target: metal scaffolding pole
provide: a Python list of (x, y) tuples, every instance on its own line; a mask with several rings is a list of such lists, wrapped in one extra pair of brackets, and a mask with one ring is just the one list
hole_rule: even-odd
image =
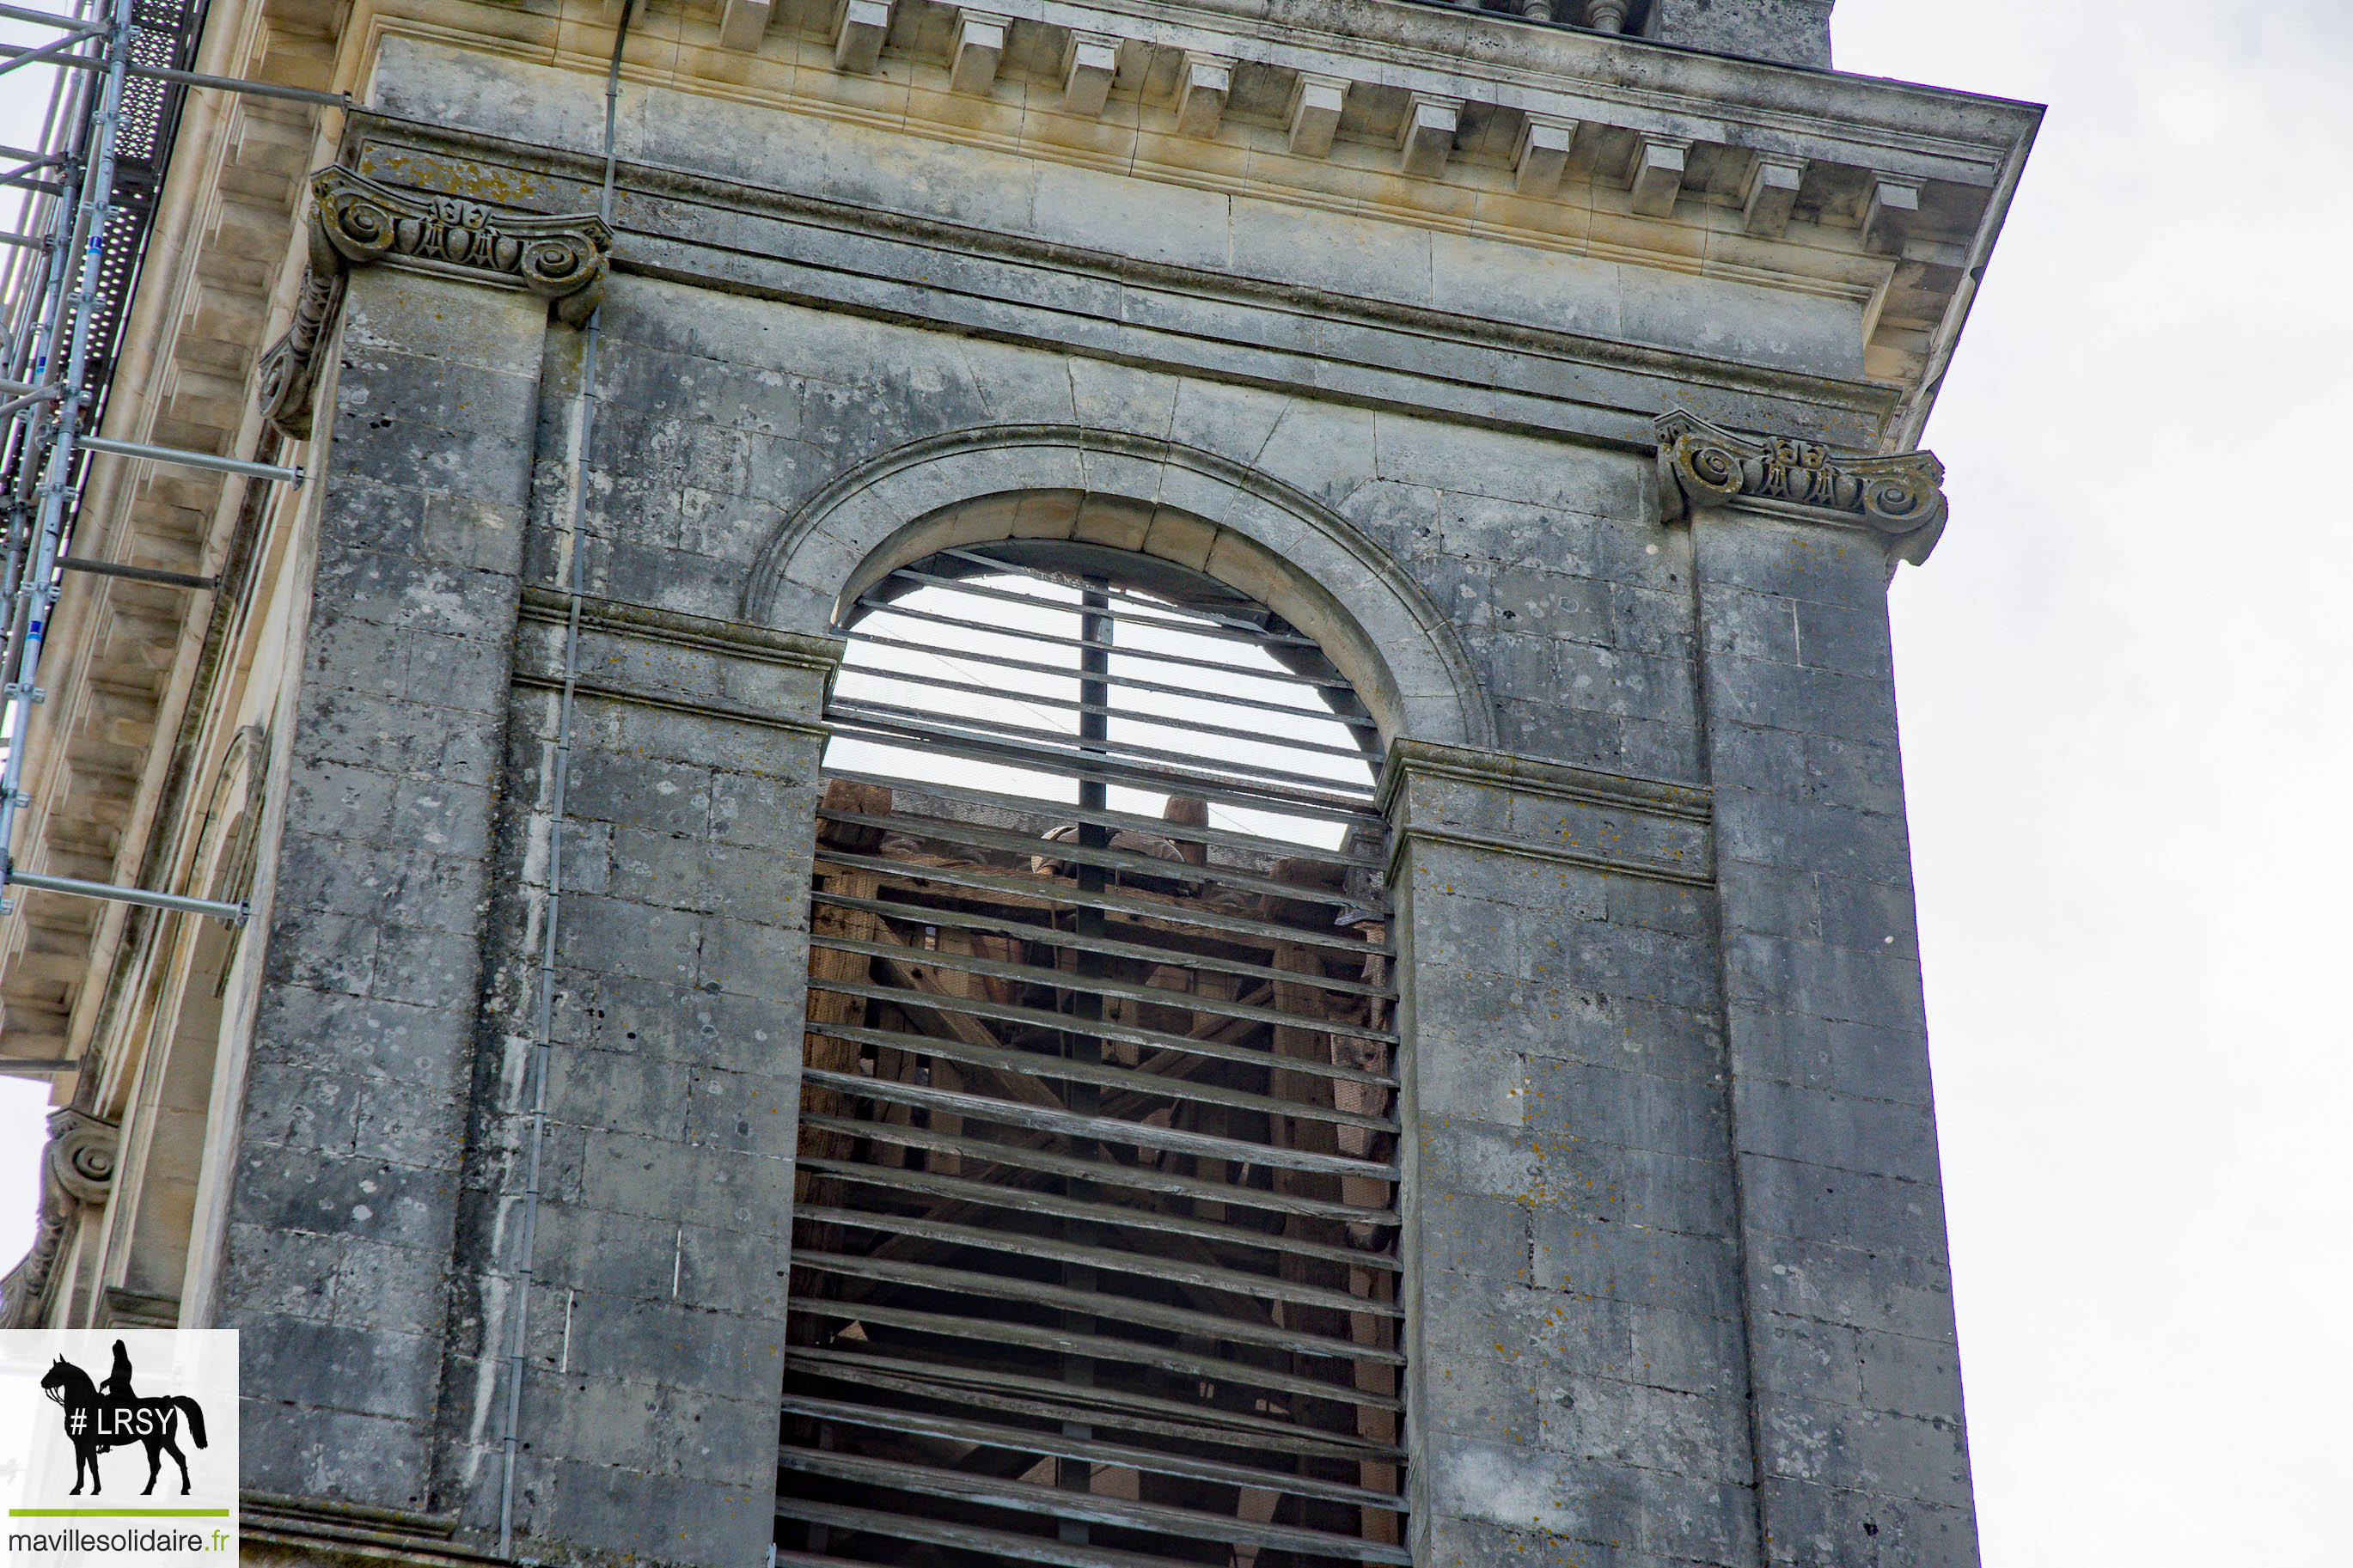
[[(347, 96), (190, 72), (203, 15), (202, 0), (82, 0), (69, 15), (0, 4), (0, 18), (57, 28), (59, 36), (38, 46), (0, 47), (0, 74), (55, 69), (49, 110), (37, 148), (5, 150), (19, 165), (0, 184), (25, 193), (0, 264), (0, 507), (5, 510), (5, 548), (0, 548), (0, 703), (5, 703), (5, 761), (0, 761), (0, 915), (13, 910), (10, 885), (244, 921), (246, 906), (16, 870), (17, 822), (33, 802), (25, 786), (26, 734), (46, 694), (37, 686), (51, 620), (68, 570), (182, 587), (214, 587), (212, 578), (69, 557), (68, 552), (93, 455), (182, 465), (261, 482), (302, 483), (301, 469), (98, 436), (183, 97), (192, 87), (347, 106)], [(126, 149), (126, 108), (136, 133)]]

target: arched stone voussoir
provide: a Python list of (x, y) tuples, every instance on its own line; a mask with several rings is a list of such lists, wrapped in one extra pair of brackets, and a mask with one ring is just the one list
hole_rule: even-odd
[(1405, 737), (1488, 749), (1497, 744), (1493, 710), (1452, 626), (1387, 552), (1335, 510), (1274, 479), (1222, 457), (1155, 438), (1050, 426), (976, 429), (908, 444), (840, 476), (786, 520), (763, 550), (746, 590), (744, 619), (782, 629), (824, 634), (858, 594), (894, 568), (947, 547), (1016, 538), (1072, 538), (1157, 556), (1202, 571), (1269, 605), (1317, 642), (1350, 680), (1388, 740)]

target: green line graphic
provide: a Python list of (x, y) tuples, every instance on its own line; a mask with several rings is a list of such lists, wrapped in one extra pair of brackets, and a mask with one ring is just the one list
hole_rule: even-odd
[(9, 1517), (73, 1518), (105, 1517), (227, 1517), (232, 1510), (226, 1508), (10, 1508)]

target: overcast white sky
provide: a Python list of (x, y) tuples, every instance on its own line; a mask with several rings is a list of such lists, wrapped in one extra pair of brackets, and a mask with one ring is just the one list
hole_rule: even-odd
[[(2353, 1034), (2336, 994), (2348, 966), (2345, 683), (2353, 666), (2346, 533), (2353, 486), (2353, 0), (1840, 0), (1834, 31), (1842, 68), (2049, 102), (2052, 112), (1928, 437), (1949, 468), (1956, 518), (1930, 564), (1898, 575), (1893, 597), (1957, 1288), (1987, 1568), (2342, 1568), (2353, 1479), (2353, 1365), (2345, 1322), (2353, 1290), (2353, 1189), (2343, 1163), (2353, 1101)], [(28, 1241), (40, 1091), (0, 1083), (0, 1268)]]
[(1985, 1556), (1989, 1568), (2342, 1567), (2353, 1481), (2353, 1362), (2346, 1343), (2353, 1209), (2345, 1162), (2353, 1069), (2345, 1007), (2347, 844), (2348, 488), (2327, 479), (2352, 462), (2353, 5), (2345, 0), (1840, 0), (1834, 29), (1841, 68), (2043, 101), (2052, 108), (1928, 437), (1949, 468), (1955, 518), (1934, 560), (1894, 586), (1899, 679), (1957, 1290)]

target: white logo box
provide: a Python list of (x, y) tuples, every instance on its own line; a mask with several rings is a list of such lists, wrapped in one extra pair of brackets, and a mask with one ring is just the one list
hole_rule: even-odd
[[(0, 1331), (0, 1501), (8, 1515), (0, 1525), (0, 1546), (12, 1564), (224, 1563), (237, 1560), (237, 1335), (231, 1331), (45, 1330)], [(132, 1401), (121, 1399), (115, 1381), (117, 1343), (128, 1365)], [(157, 1467), (149, 1492), (151, 1444)], [(69, 1425), (87, 1438), (80, 1453)]]

